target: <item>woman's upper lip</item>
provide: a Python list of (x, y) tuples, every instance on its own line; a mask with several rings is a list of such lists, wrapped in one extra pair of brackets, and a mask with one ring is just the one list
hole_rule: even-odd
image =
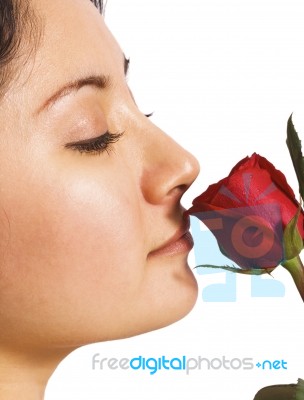
[(187, 215), (187, 218), (184, 217), (184, 221), (183, 223), (172, 236), (159, 247), (151, 251), (150, 254), (157, 251), (161, 250), (166, 247), (180, 239), (183, 236), (189, 231), (190, 225), (190, 219)]

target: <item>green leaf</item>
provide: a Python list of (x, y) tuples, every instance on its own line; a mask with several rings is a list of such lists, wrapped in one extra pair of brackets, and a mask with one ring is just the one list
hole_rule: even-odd
[(304, 400), (304, 380), (303, 380), (299, 378), (298, 381), (298, 383), (296, 387), (296, 393), (295, 400)]
[(259, 390), (257, 394), (255, 395), (254, 400), (304, 400), (304, 381), (299, 378), (297, 384), (281, 384), (269, 386), (263, 388)]
[(286, 141), (289, 151), (293, 164), (295, 170), (299, 185), (299, 191), (302, 198), (304, 198), (304, 160), (301, 147), (301, 142), (296, 131), (292, 122), (292, 115), (288, 118), (287, 131), (287, 141)]
[[(265, 387), (258, 391), (256, 395), (253, 400), (291, 400), (295, 399), (296, 384), (285, 384), (274, 385)], [(296, 399), (299, 400), (301, 399)]]
[(269, 268), (257, 269), (251, 268), (253, 269), (243, 269), (232, 266), (226, 266), (228, 265), (222, 266), (218, 266), (206, 264), (202, 265), (199, 265), (194, 268), (208, 268), (221, 269), (236, 273), (251, 275), (255, 275), (270, 274), (274, 269), (273, 267)]
[(284, 230), (283, 238), (284, 250), (284, 260), (290, 260), (294, 258), (299, 255), (303, 248), (303, 241), (298, 229), (297, 225), (298, 221), (301, 211), (301, 206), (299, 206), (297, 213), (287, 225)]

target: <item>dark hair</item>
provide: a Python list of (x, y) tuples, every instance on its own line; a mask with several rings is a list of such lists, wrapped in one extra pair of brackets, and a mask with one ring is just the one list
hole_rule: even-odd
[[(18, 65), (18, 61), (21, 61), (22, 55), (28, 56), (35, 49), (39, 42), (42, 27), (39, 24), (38, 17), (30, 6), (30, 0), (0, 0), (0, 98), (4, 95), (16, 72)], [(103, 0), (90, 0), (99, 10), (102, 14), (103, 8)], [(21, 55), (21, 43), (25, 38), (28, 38), (25, 52)]]
[(99, 9), (100, 13), (104, 12), (103, 11), (103, 0), (89, 0)]
[(0, 95), (2, 96), (7, 88), (13, 76), (16, 65), (14, 62), (14, 68), (11, 64), (13, 59), (17, 58), (19, 47), (20, 49), (21, 37), (24, 37), (22, 30), (28, 30), (31, 19), (28, 4), (25, 0), (21, 4), (21, 0), (0, 0)]

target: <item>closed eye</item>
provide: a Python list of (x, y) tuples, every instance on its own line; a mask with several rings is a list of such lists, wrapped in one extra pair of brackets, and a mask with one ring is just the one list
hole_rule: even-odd
[(83, 140), (76, 142), (65, 144), (64, 148), (75, 150), (81, 153), (90, 153), (95, 155), (99, 155), (105, 151), (109, 154), (109, 151), (112, 150), (112, 144), (116, 143), (123, 135), (125, 133), (112, 133), (108, 131), (103, 134), (95, 138)]

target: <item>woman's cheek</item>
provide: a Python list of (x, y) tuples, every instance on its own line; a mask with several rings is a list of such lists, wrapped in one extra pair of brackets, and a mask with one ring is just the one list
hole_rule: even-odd
[[(80, 288), (89, 287), (100, 291), (102, 287), (109, 286), (114, 288), (121, 287), (121, 291), (135, 292), (143, 277), (145, 259), (143, 227), (139, 211), (138, 196), (131, 180), (118, 170), (109, 166), (103, 168), (102, 161), (96, 157), (96, 166), (89, 168), (86, 156), (81, 156), (75, 165), (69, 164), (65, 169), (61, 163), (57, 166), (53, 164), (48, 173), (48, 162), (37, 172), (30, 189), (26, 187), (26, 180), (21, 181), (21, 196), (16, 197), (10, 209), (14, 246), (10, 249), (14, 254), (15, 264), (26, 280), (32, 280), (31, 285), (37, 285), (37, 278), (48, 283), (48, 287), (57, 290), (58, 282), (62, 282), (61, 288), (77, 292)], [(73, 282), (73, 288), (69, 287), (69, 282)]]
[(119, 266), (120, 271), (126, 269), (125, 273), (130, 274), (129, 270), (124, 265), (129, 265), (135, 257), (140, 255), (144, 247), (142, 236), (142, 226), (139, 213), (140, 208), (137, 201), (136, 188), (134, 188), (131, 180), (113, 167), (113, 172), (110, 167), (102, 169), (102, 162), (100, 168), (96, 168), (83, 172), (71, 169), (67, 174), (61, 173), (59, 183), (57, 180), (58, 188), (54, 190), (50, 198), (51, 206), (57, 214), (56, 223), (61, 233), (60, 235), (66, 245), (62, 249), (71, 244), (71, 256), (74, 251), (83, 260), (90, 261), (98, 265), (106, 259), (107, 253), (112, 261), (110, 267), (112, 271)]

